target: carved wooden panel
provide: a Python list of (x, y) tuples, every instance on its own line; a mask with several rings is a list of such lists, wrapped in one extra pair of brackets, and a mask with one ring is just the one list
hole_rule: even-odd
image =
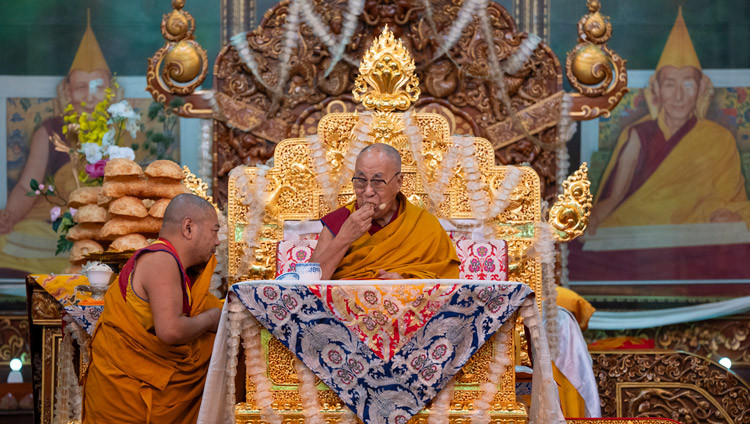
[(626, 336), (654, 340), (656, 348), (687, 351), (717, 361), (725, 356), (732, 361), (732, 369), (736, 371), (747, 380), (750, 373), (750, 316), (736, 316), (717, 319), (636, 330), (588, 330), (584, 334), (587, 343), (610, 337)]
[(27, 316), (7, 316), (0, 316), (0, 365), (8, 365), (11, 359), (16, 358), (23, 358), (24, 362), (30, 361), (29, 332), (29, 325)]
[(622, 351), (592, 352), (595, 374), (598, 384), (603, 416), (644, 418), (651, 417), (667, 418), (686, 423), (721, 424), (750, 423), (750, 387), (733, 373), (711, 361), (688, 352), (666, 351)]
[[(314, 133), (316, 124), (324, 114), (334, 112), (351, 112), (355, 109), (351, 93), (357, 72), (356, 63), (386, 24), (400, 37), (415, 60), (422, 95), (416, 105), (417, 111), (441, 113), (450, 121), (452, 133), (472, 134), (486, 138), (497, 147), (504, 142), (501, 135), (508, 116), (496, 94), (496, 87), (489, 81), (486, 46), (479, 33), (479, 21), (470, 23), (448, 55), (431, 62), (438, 46), (423, 15), (424, 9), (420, 0), (398, 0), (390, 2), (367, 0), (353, 38), (346, 51), (347, 56), (355, 60), (339, 62), (327, 78), (324, 73), (330, 62), (329, 52), (304, 24), (299, 29), (299, 48), (292, 56), (290, 80), (281, 97), (275, 98), (256, 81), (231, 45), (225, 46), (216, 57), (214, 90), (227, 96), (232, 107), (223, 107), (228, 123), (217, 121), (214, 127), (215, 176), (214, 193), (220, 203), (226, 203), (228, 173), (234, 166), (261, 163), (271, 158), (276, 144), (282, 140)], [(512, 103), (524, 125), (546, 144), (555, 140), (556, 127), (543, 123), (545, 114), (528, 108), (557, 93), (562, 87), (562, 74), (559, 62), (547, 45), (540, 44), (520, 71), (506, 78)], [(247, 40), (259, 65), (261, 77), (269, 84), (275, 84), (279, 67), (278, 58), (282, 43), (287, 2), (280, 2), (266, 13), (259, 27), (248, 35)], [(496, 159), (499, 164), (530, 163), (540, 176), (545, 199), (551, 200), (554, 193), (555, 167), (554, 154), (524, 139), (496, 149)], [(488, 10), (500, 59), (505, 59), (515, 52), (526, 36), (518, 31), (508, 12), (498, 4), (491, 2)], [(445, 33), (455, 19), (461, 4), (460, 0), (439, 0), (431, 2), (438, 32)], [(329, 23), (337, 37), (347, 0), (316, 0), (314, 9)], [(249, 132), (232, 128), (233, 121), (250, 127)], [(262, 115), (248, 124), (248, 112)]]

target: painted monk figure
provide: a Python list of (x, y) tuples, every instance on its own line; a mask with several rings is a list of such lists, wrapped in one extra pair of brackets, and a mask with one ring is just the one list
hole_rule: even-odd
[[(207, 290), (217, 261), (213, 255), (219, 243), (217, 215), (212, 205), (200, 197), (190, 194), (183, 194), (174, 198), (166, 209), (159, 239), (147, 247), (134, 253), (119, 275), (117, 283), (112, 285), (105, 295), (105, 306), (91, 343), (91, 362), (84, 382), (83, 423), (191, 423), (196, 421), (215, 334), (219, 322), (221, 302)], [(197, 274), (190, 275), (192, 269), (197, 269)]]
[(750, 209), (739, 155), (734, 137), (729, 131), (717, 123), (704, 119), (712, 93), (710, 81), (703, 73), (680, 10), (646, 93), (650, 114), (633, 124), (621, 134), (611, 159), (603, 175), (589, 225), (592, 234), (599, 227), (610, 227), (743, 221), (750, 225)]
[(459, 261), (452, 243), (436, 217), (409, 202), (400, 191), (403, 182), (400, 154), (396, 149), (386, 144), (377, 143), (368, 146), (361, 151), (357, 158), (352, 182), (356, 197), (355, 201), (321, 218), (324, 227), (310, 261), (321, 263), (322, 279), (456, 279), (459, 275)]

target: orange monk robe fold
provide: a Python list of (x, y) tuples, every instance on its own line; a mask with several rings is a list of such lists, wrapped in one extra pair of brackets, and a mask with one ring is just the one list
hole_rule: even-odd
[[(187, 344), (175, 346), (164, 343), (153, 334), (144, 329), (123, 297), (117, 284), (113, 284), (105, 295), (105, 307), (99, 321), (91, 347), (91, 365), (84, 377), (83, 422), (100, 424), (115, 423), (190, 423), (196, 421), (214, 340), (215, 333), (205, 333)], [(194, 316), (208, 309), (221, 307), (221, 301), (208, 291), (216, 260), (213, 256), (204, 270), (196, 279), (191, 289), (192, 302), (190, 316)]]
[[(459, 260), (450, 239), (436, 217), (406, 200), (404, 196), (399, 195), (399, 214), (396, 219), (372, 235), (366, 233), (352, 244), (333, 275), (331, 279), (378, 279), (378, 269), (399, 273), (404, 279), (457, 279), (459, 275)], [(350, 211), (354, 211), (354, 202), (346, 206)]]

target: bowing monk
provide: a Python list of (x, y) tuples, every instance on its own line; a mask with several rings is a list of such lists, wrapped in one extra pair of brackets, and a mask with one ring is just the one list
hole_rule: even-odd
[[(83, 423), (191, 423), (196, 421), (214, 338), (220, 315), (220, 301), (207, 291), (216, 262), (213, 253), (219, 244), (217, 215), (212, 205), (200, 197), (190, 194), (181, 194), (173, 199), (166, 208), (158, 240), (133, 254), (120, 273), (116, 284), (112, 285), (105, 295), (105, 306), (91, 342), (91, 364), (84, 378)], [(194, 269), (198, 270), (193, 279), (189, 271)]]
[(352, 182), (356, 197), (355, 201), (324, 216), (321, 220), (324, 226), (310, 261), (320, 263), (322, 279), (456, 279), (459, 275), (459, 261), (452, 243), (436, 217), (409, 202), (400, 191), (403, 182), (400, 153), (394, 148), (385, 144), (376, 143), (365, 147), (357, 157)]

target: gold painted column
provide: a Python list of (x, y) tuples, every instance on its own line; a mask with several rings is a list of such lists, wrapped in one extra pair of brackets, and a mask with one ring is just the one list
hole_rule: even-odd
[(550, 0), (514, 0), (514, 8), (515, 20), (519, 30), (523, 32), (532, 33), (536, 34), (543, 40), (545, 44), (549, 44), (549, 22)]
[(238, 33), (253, 30), (256, 26), (256, 8), (257, 10), (256, 0), (221, 0), (221, 44), (224, 45), (228, 44), (231, 37)]

